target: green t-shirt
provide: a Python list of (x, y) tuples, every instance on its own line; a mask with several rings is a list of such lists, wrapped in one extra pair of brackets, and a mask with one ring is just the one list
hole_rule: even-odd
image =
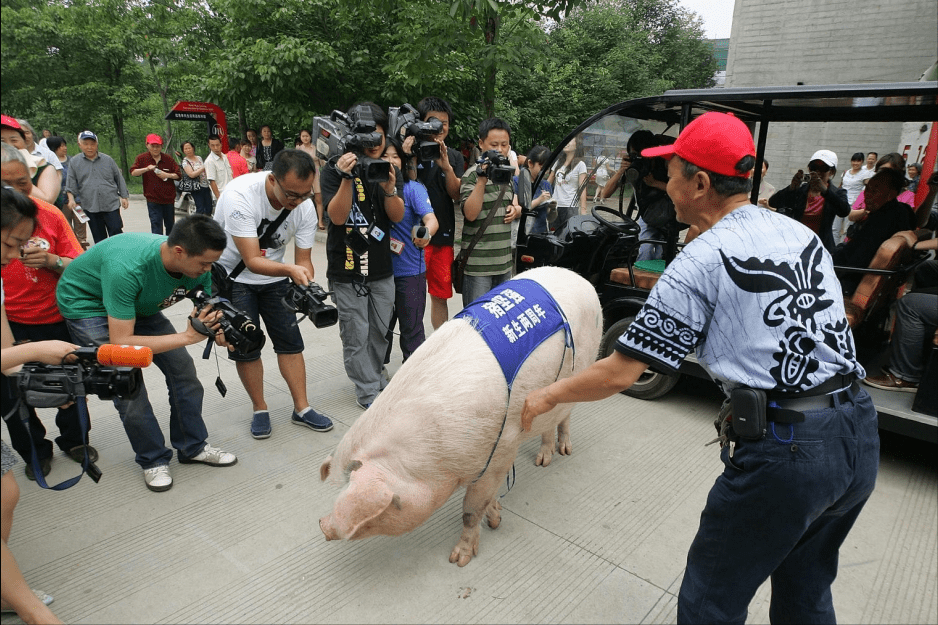
[(198, 278), (174, 277), (168, 273), (160, 257), (160, 246), (168, 237), (146, 233), (123, 233), (97, 243), (70, 263), (62, 274), (57, 287), (57, 302), (62, 315), (69, 320), (108, 316), (121, 320), (128, 320), (152, 315), (184, 299), (187, 291), (199, 285), (209, 294), (211, 287), (211, 273), (207, 272)]
[[(511, 223), (504, 223), (507, 208), (513, 197), (512, 188), (508, 186), (502, 200), (496, 208), (496, 214), (473, 250), (466, 265), (466, 274), (477, 276), (501, 275), (511, 270)], [(465, 250), (493, 207), (498, 197), (500, 187), (494, 184), (486, 184), (484, 192), (482, 209), (476, 219), (472, 221), (466, 219), (463, 226), (461, 246)], [(460, 189), (461, 202), (464, 203), (472, 192), (477, 180), (477, 166), (471, 166), (462, 177)]]

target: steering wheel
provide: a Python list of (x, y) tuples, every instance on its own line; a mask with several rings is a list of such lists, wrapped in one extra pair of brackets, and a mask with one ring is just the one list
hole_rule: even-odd
[[(592, 217), (605, 227), (618, 233), (626, 235), (638, 237), (641, 229), (635, 221), (626, 217), (619, 211), (600, 205), (595, 205), (591, 211)], [(601, 216), (600, 213), (608, 213), (614, 215), (623, 221), (612, 221)]]

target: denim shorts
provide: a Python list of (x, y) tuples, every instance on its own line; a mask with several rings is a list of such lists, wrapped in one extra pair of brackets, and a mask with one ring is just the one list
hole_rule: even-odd
[[(234, 307), (246, 314), (257, 324), (263, 319), (265, 330), (277, 354), (297, 354), (303, 351), (304, 345), (300, 331), (296, 323), (297, 315), (283, 305), (282, 300), (289, 289), (290, 279), (285, 279), (279, 282), (258, 285), (235, 282), (232, 286), (231, 302)], [(254, 361), (260, 358), (260, 350), (246, 354), (228, 353), (229, 360), (237, 361)]]

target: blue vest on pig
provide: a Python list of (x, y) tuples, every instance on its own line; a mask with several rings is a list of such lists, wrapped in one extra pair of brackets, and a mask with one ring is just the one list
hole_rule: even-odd
[(503, 372), (510, 390), (517, 374), (526, 360), (541, 343), (561, 329), (565, 331), (565, 343), (568, 348), (573, 348), (573, 340), (569, 322), (554, 298), (538, 282), (521, 278), (499, 285), (461, 311), (454, 317), (468, 319), (473, 327), (478, 331), (495, 356)]

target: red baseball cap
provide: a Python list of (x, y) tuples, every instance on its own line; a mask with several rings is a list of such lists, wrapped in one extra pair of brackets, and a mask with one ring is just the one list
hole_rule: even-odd
[(751, 170), (742, 174), (736, 170), (736, 164), (747, 155), (755, 157), (755, 147), (751, 133), (746, 125), (733, 115), (715, 112), (710, 112), (700, 116), (687, 125), (672, 145), (649, 148), (642, 151), (642, 156), (649, 157), (661, 156), (668, 158), (676, 154), (683, 159), (699, 167), (723, 175), (750, 178)]
[(155, 144), (162, 145), (163, 141), (159, 134), (152, 133), (147, 135), (146, 140), (147, 145), (151, 144)]
[(13, 118), (9, 116), (5, 115), (0, 115), (0, 125), (10, 127), (16, 130), (22, 130), (20, 124)]

